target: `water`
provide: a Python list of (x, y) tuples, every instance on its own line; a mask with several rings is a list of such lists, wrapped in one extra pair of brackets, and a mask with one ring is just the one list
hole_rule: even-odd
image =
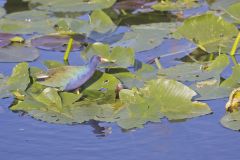
[[(175, 160), (179, 159), (186, 160), (201, 160), (205, 159), (218, 160), (238, 160), (240, 156), (240, 138), (239, 133), (224, 128), (220, 125), (219, 121), (225, 112), (225, 105), (227, 99), (212, 100), (207, 102), (213, 110), (214, 114), (191, 119), (183, 122), (170, 122), (165, 119), (162, 120), (162, 123), (147, 123), (144, 128), (130, 131), (121, 130), (116, 124), (108, 123), (104, 123), (90, 122), (86, 124), (69, 126), (67, 125), (60, 125), (50, 124), (32, 119), (31, 117), (11, 112), (8, 108), (12, 101), (11, 97), (10, 99), (5, 99), (0, 101), (0, 160), (46, 160), (50, 159), (55, 160), (97, 160), (101, 159), (108, 160), (134, 160), (138, 159), (159, 160)], [(63, 53), (41, 51), (41, 56), (39, 60), (30, 64), (36, 66), (42, 66), (40, 62), (45, 59), (62, 60), (62, 56), (58, 55)], [(2, 73), (9, 75), (15, 63), (0, 63), (0, 68)], [(83, 64), (78, 53), (75, 53), (70, 55), (70, 63), (76, 65)], [(108, 133), (104, 133), (104, 128), (112, 129)]]

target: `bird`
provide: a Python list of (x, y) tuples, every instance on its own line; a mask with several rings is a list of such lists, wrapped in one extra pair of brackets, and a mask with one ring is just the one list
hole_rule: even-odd
[(36, 76), (38, 83), (39, 83), (45, 86), (61, 89), (59, 90), (63, 91), (71, 91), (76, 90), (80, 87), (91, 78), (94, 74), (96, 70), (99, 63), (102, 62), (108, 62), (108, 60), (104, 58), (99, 57), (101, 56), (93, 55), (88, 64), (83, 66), (64, 66), (53, 68), (48, 70), (47, 74), (42, 74), (38, 76)]

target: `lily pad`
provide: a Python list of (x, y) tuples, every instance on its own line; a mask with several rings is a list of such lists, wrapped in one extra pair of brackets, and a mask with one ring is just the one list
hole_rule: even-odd
[[(67, 45), (70, 38), (70, 36), (66, 35), (46, 35), (48, 36), (43, 36), (36, 38), (32, 39), (31, 42), (32, 45), (40, 49), (47, 50), (60, 51), (62, 52), (66, 51)], [(82, 42), (83, 44), (86, 40), (87, 39), (83, 36), (81, 36), (81, 42), (77, 41), (75, 41), (73, 42), (72, 51), (77, 51), (81, 49), (82, 47)]]
[(240, 12), (239, 14), (240, 6), (240, 2), (238, 3), (232, 4), (232, 5), (228, 7), (226, 13), (227, 11), (227, 14), (239, 24), (240, 22)]
[(82, 93), (87, 99), (91, 99), (100, 103), (113, 102), (115, 101), (116, 95), (116, 90), (117, 86), (120, 82), (117, 78), (110, 74), (98, 72), (96, 72), (91, 79), (82, 86), (83, 90)]
[(5, 9), (1, 8), (0, 9), (0, 17), (4, 16), (6, 12), (5, 13)]
[(6, 85), (7, 81), (7, 77), (4, 77), (1, 73), (0, 75), (0, 99), (3, 98), (10, 97), (11, 95), (11, 93), (8, 86)]
[(30, 82), (29, 73), (28, 63), (23, 62), (21, 63), (20, 63), (14, 67), (12, 74), (8, 79), (7, 82), (8, 87), (9, 85), (9, 90), (14, 91), (18, 90), (25, 91), (28, 86)]
[(221, 98), (228, 97), (228, 96), (234, 88), (236, 88), (240, 86), (239, 82), (240, 82), (239, 76), (240, 70), (239, 64), (238, 66), (233, 66), (233, 74), (228, 78), (221, 83), (215, 79), (211, 79), (216, 81), (216, 83), (209, 84), (209, 82), (207, 85), (199, 86), (198, 83), (192, 85), (191, 88), (192, 88), (201, 95), (200, 96), (200, 97), (196, 99), (201, 100), (205, 100)]
[(32, 61), (36, 60), (39, 56), (39, 54), (38, 50), (32, 47), (20, 47), (10, 46), (6, 48), (0, 48), (0, 62), (19, 62), (28, 61)]
[(126, 105), (121, 112), (125, 112), (122, 116), (117, 123), (122, 127), (128, 129), (137, 127), (141, 127), (145, 123), (149, 121), (156, 122), (161, 118), (165, 116), (170, 120), (177, 120), (195, 117), (211, 113), (211, 109), (209, 108), (207, 104), (195, 101), (193, 102), (190, 100), (197, 94), (188, 87), (176, 81), (163, 78), (160, 78), (156, 80), (152, 80), (146, 83), (146, 86), (142, 89), (140, 89), (139, 93), (136, 91), (126, 91), (122, 90), (120, 93), (120, 98)]
[(225, 127), (233, 130), (240, 131), (240, 111), (239, 113), (240, 105), (239, 107), (240, 98), (239, 100), (240, 94), (240, 89), (238, 88), (234, 90), (233, 90), (229, 97), (229, 99), (225, 107), (226, 108), (226, 112), (224, 116), (221, 120), (221, 124)]
[(173, 24), (175, 23), (151, 23), (153, 24), (135, 25), (131, 26), (130, 31), (125, 33), (122, 39), (117, 42), (112, 44), (113, 47), (116, 46), (128, 47), (132, 48), (137, 52), (148, 50), (149, 50), (156, 47), (161, 44), (165, 37), (168, 37), (168, 34), (177, 26)]
[[(115, 62), (113, 63), (117, 66), (126, 67), (133, 66), (134, 64), (135, 58), (135, 54), (133, 49), (131, 48), (120, 47), (118, 46), (110, 49), (110, 46), (106, 44), (104, 44), (97, 42), (98, 43), (93, 43), (93, 44), (88, 46), (82, 55), (85, 57), (87, 57), (89, 59), (94, 55), (99, 55), (100, 57), (108, 59), (111, 62)], [(114, 64), (109, 64), (109, 66), (112, 66)]]
[(230, 62), (228, 56), (224, 54), (220, 54), (214, 61), (207, 63), (203, 64), (195, 63), (185, 63), (172, 67), (166, 69), (162, 69), (158, 72), (162, 75), (164, 75), (170, 78), (172, 78), (181, 81), (201, 81), (209, 79), (214, 78), (218, 81), (220, 80), (220, 75), (223, 71), (229, 64)]
[(199, 6), (199, 3), (195, 0), (179, 0), (175, 1), (161, 1), (158, 3), (153, 5), (152, 7), (154, 10), (163, 11), (181, 10), (187, 9)]
[(11, 43), (11, 39), (17, 36), (17, 35), (9, 33), (0, 33), (0, 47), (4, 47), (10, 45)]
[(49, 18), (49, 13), (44, 11), (30, 10), (28, 11), (16, 12), (9, 14), (6, 15), (5, 18), (13, 20), (17, 20), (29, 22), (33, 21), (37, 21), (47, 19)]
[(0, 20), (0, 30), (1, 32), (10, 33), (28, 34), (38, 33), (42, 33), (46, 34), (47, 33), (51, 33), (55, 32), (54, 28), (53, 27), (56, 22), (56, 19), (54, 18), (45, 19), (37, 21), (32, 21), (18, 20), (14, 20), (6, 18), (4, 18)]
[(125, 0), (123, 1), (119, 1), (115, 3), (113, 7), (114, 9), (123, 10), (134, 10), (143, 9), (147, 9), (151, 8), (152, 5), (158, 2), (155, 0), (133, 0), (135, 1), (131, 0)]
[(87, 1), (83, 0), (77, 0), (79, 1), (71, 0), (66, 1), (64, 0), (52, 0), (51, 2), (47, 0), (23, 0), (26, 1), (30, 1), (31, 4), (42, 4), (36, 7), (41, 10), (49, 10), (55, 12), (85, 12), (94, 10), (99, 9), (103, 9), (111, 7), (116, 1), (117, 0), (91, 0)]
[(90, 25), (93, 29), (93, 30), (98, 32), (101, 33), (106, 33), (106, 32), (114, 30), (116, 27), (116, 26), (112, 21), (110, 17), (104, 12), (101, 10), (95, 10), (91, 13), (90, 17), (91, 21), (90, 19)]
[[(14, 111), (25, 111), (31, 116), (37, 119), (51, 123), (69, 124), (80, 123), (87, 121), (91, 119), (101, 119), (101, 116), (109, 111), (113, 113), (112, 105), (98, 105), (94, 103), (86, 101), (76, 102), (82, 96), (75, 94), (71, 93), (63, 92), (58, 93), (56, 89), (50, 88), (46, 88), (38, 95), (31, 96), (27, 96), (23, 102), (19, 101), (18, 104), (12, 106), (10, 109)], [(110, 116), (109, 119), (110, 122)]]
[(233, 45), (234, 38), (238, 33), (238, 31), (236, 27), (232, 24), (227, 22), (220, 17), (208, 13), (203, 15), (193, 17), (186, 20), (184, 22), (183, 26), (179, 27), (177, 30), (176, 34), (179, 34), (184, 37), (192, 41), (197, 44), (200, 48), (210, 53), (214, 52), (218, 52), (220, 51), (223, 53), (228, 53), (231, 49), (232, 43)]

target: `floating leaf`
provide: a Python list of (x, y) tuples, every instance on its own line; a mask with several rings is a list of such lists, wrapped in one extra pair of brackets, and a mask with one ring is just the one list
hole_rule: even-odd
[(238, 88), (234, 90), (233, 90), (225, 107), (227, 112), (221, 120), (221, 124), (225, 127), (230, 129), (239, 131), (240, 129), (240, 111), (239, 113), (240, 105), (239, 107), (240, 99), (240, 89)]
[[(123, 99), (126, 104), (125, 108), (120, 112), (126, 112), (122, 116), (118, 122), (120, 126), (127, 129), (136, 127), (140, 127), (149, 120), (155, 122), (159, 118), (165, 116), (170, 120), (176, 120), (190, 118), (207, 114), (211, 113), (211, 111), (207, 104), (194, 101), (193, 103), (191, 100), (197, 94), (188, 87), (176, 81), (163, 78), (160, 77), (159, 79), (149, 81), (144, 88), (140, 90), (140, 93), (131, 93), (127, 92), (127, 100)], [(120, 93), (120, 98), (121, 100), (121, 95), (122, 90)]]
[(20, 90), (25, 91), (30, 82), (29, 73), (29, 71), (28, 64), (24, 62), (22, 63), (20, 63), (15, 66), (12, 72), (12, 74), (7, 81), (7, 85), (8, 85), (11, 91)]
[[(36, 38), (32, 39), (31, 42), (32, 45), (40, 49), (49, 50), (60, 51), (64, 52), (66, 50), (68, 42), (70, 38), (70, 36), (66, 35), (46, 35), (48, 36), (43, 36)], [(85, 42), (86, 38), (83, 36), (82, 35), (81, 42), (75, 40), (72, 47), (72, 51), (77, 51), (81, 49), (82, 47), (82, 42)]]
[(0, 47), (4, 47), (9, 45), (10, 43), (11, 45), (11, 39), (17, 36), (15, 34), (5, 33), (0, 33)]
[(65, 65), (64, 64), (60, 62), (49, 60), (45, 61), (44, 60), (44, 65), (49, 69), (60, 67)]
[(39, 53), (37, 49), (30, 47), (16, 47), (10, 46), (6, 48), (0, 48), (0, 62), (17, 62), (28, 61), (32, 61), (36, 60), (39, 56)]
[(238, 0), (218, 0), (216, 1), (210, 5), (211, 9), (218, 10), (223, 10), (227, 8), (231, 5), (235, 4), (236, 3), (240, 1)]
[(30, 10), (28, 11), (16, 12), (9, 14), (6, 15), (5, 18), (13, 20), (17, 20), (29, 22), (42, 20), (50, 18), (49, 17), (48, 12), (34, 10)]
[(114, 23), (113, 23), (111, 19), (106, 13), (101, 10), (95, 10), (91, 13), (90, 17), (91, 21), (90, 20), (90, 24), (94, 31), (96, 31), (100, 33), (106, 33), (106, 32), (114, 30), (116, 27)]
[(122, 39), (117, 42), (112, 44), (112, 46), (117, 46), (128, 47), (132, 48), (137, 52), (148, 50), (149, 50), (156, 47), (162, 43), (163, 39), (164, 38), (168, 36), (168, 35), (175, 26), (173, 23), (155, 23), (151, 24), (147, 24), (141, 25), (131, 26), (130, 31), (125, 33)]
[(4, 16), (6, 12), (5, 13), (5, 9), (1, 8), (0, 9), (0, 17)]
[(113, 112), (112, 105), (98, 105), (94, 103), (86, 101), (75, 102), (82, 96), (71, 93), (63, 92), (57, 93), (56, 89), (50, 88), (46, 88), (38, 95), (31, 96), (27, 96), (23, 102), (18, 101), (18, 104), (12, 106), (10, 109), (14, 111), (25, 111), (31, 116), (37, 119), (51, 123), (69, 124), (80, 123), (87, 121), (91, 119), (101, 119), (101, 116), (104, 116), (104, 119), (108, 117), (109, 121), (113, 121), (114, 121), (114, 117), (111, 119), (108, 112)]
[(4, 18), (0, 20), (0, 30), (1, 32), (25, 34), (42, 33), (51, 33), (55, 31), (53, 27), (56, 22), (56, 19), (54, 18), (45, 19), (37, 21), (27, 21), (15, 20)]
[(120, 82), (117, 78), (110, 74), (98, 72), (96, 72), (90, 80), (83, 85), (84, 90), (83, 90), (82, 94), (85, 96), (87, 96), (87, 99), (92, 99), (98, 101), (102, 103), (110, 102), (114, 102), (116, 97), (116, 90), (117, 86)]
[(52, 0), (51, 2), (47, 0), (23, 0), (26, 1), (30, 1), (30, 3), (35, 4), (42, 4), (37, 7), (37, 8), (41, 10), (49, 10), (55, 12), (85, 12), (94, 10), (99, 9), (103, 9), (111, 7), (116, 1), (117, 0), (91, 0), (87, 1), (83, 0), (77, 0), (79, 1), (71, 0), (66, 1), (64, 0)]
[(213, 61), (206, 64), (192, 63), (185, 63), (172, 67), (165, 69), (160, 70), (159, 73), (162, 75), (166, 75), (167, 77), (175, 79), (181, 81), (201, 81), (206, 80), (212, 78), (216, 78), (218, 82), (220, 79), (220, 75), (223, 71), (229, 64), (230, 62), (228, 56), (224, 54), (221, 54)]
[(221, 83), (221, 85), (222, 87), (235, 88), (237, 87), (240, 81), (240, 76), (239, 78), (240, 72), (240, 65), (237, 65), (233, 67), (232, 70), (232, 75), (224, 81)]
[(231, 4), (233, 5), (229, 6), (226, 12), (228, 13), (226, 14), (231, 14), (229, 16), (233, 18), (239, 25), (240, 21), (240, 12), (239, 14), (240, 6), (240, 1), (239, 3)]
[(156, 0), (134, 0), (136, 1), (128, 0), (123, 0), (125, 1), (120, 1), (116, 2), (114, 6), (113, 7), (114, 9), (123, 10), (133, 10), (144, 9), (148, 9), (152, 7), (150, 6), (154, 4), (157, 3)]
[(210, 53), (214, 52), (218, 52), (220, 51), (223, 53), (228, 53), (230, 50), (235, 36), (237, 35), (238, 31), (236, 27), (232, 24), (225, 21), (220, 17), (218, 17), (212, 14), (205, 14), (203, 15), (197, 16), (187, 19), (182, 26), (178, 28), (176, 33), (192, 41), (197, 44), (200, 48)]
[(178, 0), (173, 2), (171, 1), (161, 1), (158, 3), (153, 5), (152, 7), (154, 10), (163, 11), (179, 10), (182, 10), (195, 7), (199, 6), (199, 3), (195, 0)]
[[(130, 48), (119, 47), (115, 47), (111, 49), (110, 50), (110, 46), (106, 44), (104, 44), (97, 42), (98, 43), (93, 43), (93, 44), (88, 46), (82, 55), (88, 57), (88, 59), (94, 55), (99, 55), (99, 56), (107, 59), (110, 61), (114, 62), (115, 65), (123, 67), (127, 67), (132, 66), (134, 65), (135, 57), (134, 50)], [(110, 65), (111, 67), (111, 64)]]
[(3, 98), (11, 96), (11, 93), (8, 86), (6, 85), (7, 79), (8, 78), (4, 77), (1, 73), (0, 76), (0, 99)]

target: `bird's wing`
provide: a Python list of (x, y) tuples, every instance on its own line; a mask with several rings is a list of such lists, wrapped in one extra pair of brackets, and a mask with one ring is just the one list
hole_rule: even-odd
[(62, 90), (64, 90), (64, 89), (69, 82), (73, 79), (77, 77), (80, 73), (85, 71), (88, 68), (85, 66), (64, 66), (55, 68), (49, 70), (47, 75), (44, 79), (43, 81), (39, 81), (38, 83), (42, 84), (42, 85), (59, 88)]

